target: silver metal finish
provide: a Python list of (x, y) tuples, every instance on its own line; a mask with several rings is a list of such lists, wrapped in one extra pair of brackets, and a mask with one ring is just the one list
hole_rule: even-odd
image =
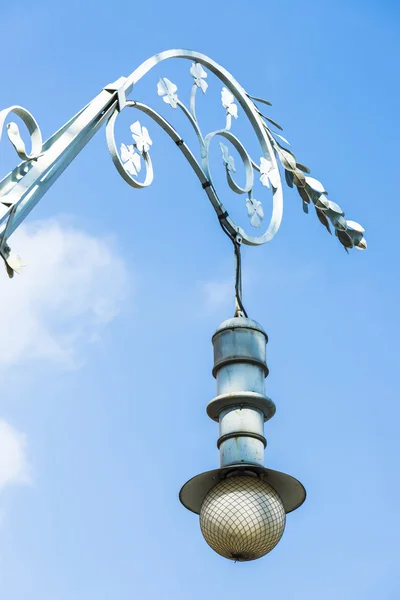
[(210, 418), (218, 422), (221, 411), (227, 408), (240, 404), (240, 406), (245, 407), (249, 406), (260, 409), (264, 416), (264, 421), (269, 420), (275, 414), (276, 408), (272, 400), (263, 394), (254, 392), (241, 391), (241, 392), (236, 391), (229, 394), (225, 394), (218, 396), (211, 400), (207, 407), (207, 413)]
[[(224, 230), (235, 243), (258, 245), (270, 241), (279, 229), (283, 208), (282, 187), (278, 163), (283, 167), (287, 184), (298, 188), (306, 213), (310, 202), (314, 204), (318, 218), (329, 231), (332, 224), (339, 240), (346, 250), (352, 247), (365, 250), (364, 230), (358, 223), (344, 219), (344, 211), (335, 203), (327, 199), (326, 190), (318, 180), (308, 176), (309, 169), (300, 163), (289, 149), (287, 140), (274, 130), (282, 128), (260, 110), (259, 104), (270, 105), (268, 101), (249, 95), (228, 71), (203, 54), (191, 50), (174, 49), (157, 54), (143, 63), (127, 77), (122, 77), (105, 87), (102, 92), (44, 143), (37, 122), (27, 110), (19, 106), (13, 106), (0, 112), (0, 140), (6, 122), (12, 114), (18, 116), (26, 126), (31, 140), (31, 149), (27, 150), (16, 122), (7, 122), (7, 136), (22, 162), (0, 181), (0, 254), (4, 260), (10, 277), (23, 266), (20, 257), (12, 254), (7, 240), (66, 168), (103, 124), (107, 122), (107, 142), (114, 164), (121, 175), (132, 187), (143, 188), (151, 184), (154, 175), (150, 154), (152, 142), (148, 130), (136, 119), (131, 126), (131, 140), (117, 147), (114, 135), (115, 120), (122, 110), (133, 108), (143, 112), (164, 129), (185, 156), (201, 183), (216, 212)], [(189, 72), (193, 81), (188, 109), (180, 100), (177, 86), (166, 77), (160, 79), (157, 86), (157, 94), (170, 108), (182, 111), (198, 137), (200, 159), (190, 150), (179, 133), (158, 112), (136, 100), (126, 100), (138, 83), (153, 67), (170, 58), (179, 58), (191, 61)], [(237, 194), (245, 196), (245, 204), (251, 227), (260, 228), (265, 216), (261, 200), (254, 197), (255, 174), (259, 173), (261, 183), (272, 192), (272, 212), (266, 230), (258, 236), (250, 233), (237, 224), (228, 213), (216, 190), (211, 173), (209, 150), (215, 138), (223, 139), (220, 144), (228, 185)], [(221, 85), (221, 104), (225, 114), (225, 123), (221, 129), (203, 134), (196, 115), (196, 102), (198, 89), (204, 97), (210, 84), (207, 69), (217, 77)], [(239, 108), (243, 111), (258, 138), (262, 155), (259, 160), (254, 160), (231, 130), (240, 113)], [(245, 170), (244, 186), (235, 180), (236, 166), (225, 142), (231, 144), (238, 152)], [(144, 170), (144, 179), (137, 178)]]
[(261, 410), (251, 407), (234, 406), (220, 412), (219, 417), (219, 438), (217, 445), (220, 451), (220, 462), (221, 466), (228, 466), (243, 463), (250, 464), (263, 465), (264, 461), (264, 449), (266, 445), (266, 441), (264, 437), (264, 415)]
[[(210, 505), (210, 495), (215, 487), (228, 477), (235, 475), (251, 475), (269, 484), (280, 498), (285, 512), (292, 512), (305, 501), (306, 493), (301, 483), (289, 475), (264, 467), (264, 452), (266, 445), (264, 434), (264, 423), (275, 414), (275, 405), (264, 393), (265, 378), (268, 374), (266, 359), (266, 345), (268, 338), (262, 327), (254, 320), (243, 317), (235, 317), (225, 321), (219, 326), (212, 339), (214, 348), (214, 363), (213, 374), (216, 379), (218, 395), (207, 405), (207, 413), (211, 418), (219, 423), (219, 438), (217, 443), (220, 453), (220, 468), (200, 474), (188, 481), (181, 489), (180, 500), (186, 508), (201, 515), (203, 503), (212, 507), (211, 513), (229, 514), (230, 500), (223, 495), (230, 494), (226, 487), (220, 487), (221, 491)], [(206, 527), (206, 541), (219, 552), (226, 556), (231, 552), (227, 539), (233, 539), (228, 525), (215, 529), (214, 517), (208, 513), (208, 518), (214, 523), (212, 527)], [(269, 514), (273, 514), (266, 503), (266, 522), (263, 527), (268, 525)], [(246, 523), (247, 510), (244, 506), (241, 522)], [(220, 552), (220, 548), (229, 548), (226, 552)], [(240, 547), (240, 539), (234, 542)], [(246, 539), (251, 540), (253, 535), (249, 535)], [(273, 548), (265, 544), (263, 548)], [(245, 560), (252, 560), (249, 556)]]
[(286, 512), (289, 513), (295, 510), (302, 505), (306, 497), (306, 492), (303, 486), (298, 480), (291, 476), (284, 473), (260, 466), (246, 465), (237, 465), (233, 467), (223, 467), (202, 473), (192, 478), (181, 488), (179, 496), (181, 503), (189, 510), (197, 514), (200, 514), (202, 504), (205, 498), (212, 488), (216, 486), (218, 482), (224, 479), (230, 474), (238, 472), (249, 472), (257, 474), (259, 478), (265, 481), (275, 489), (281, 498)]
[(251, 396), (247, 398), (247, 404), (242, 403), (243, 393), (253, 392), (263, 397), (264, 391), (264, 380), (268, 373), (266, 361), (266, 351), (267, 335), (259, 324), (252, 320), (244, 317), (236, 317), (221, 324), (212, 338), (214, 349), (214, 363), (213, 374), (217, 382), (217, 395), (218, 411), (215, 419), (219, 421), (219, 444), (221, 467), (242, 463), (264, 465), (264, 450), (266, 443), (264, 436), (264, 421), (271, 416), (271, 400), (264, 398), (265, 412), (257, 405), (251, 404)]

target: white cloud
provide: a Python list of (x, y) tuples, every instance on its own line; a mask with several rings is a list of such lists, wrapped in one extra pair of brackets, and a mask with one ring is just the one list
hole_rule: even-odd
[(26, 455), (26, 436), (15, 429), (8, 423), (4, 420), (0, 419), (0, 492), (5, 487), (9, 485), (22, 484), (29, 483), (30, 479), (30, 471), (28, 461)]
[(119, 312), (127, 292), (128, 274), (126, 266), (114, 249), (110, 240), (96, 237), (56, 220), (49, 220), (20, 227), (10, 241), (11, 248), (21, 255), (28, 265), (10, 281), (0, 265), (0, 366), (6, 367), (33, 359), (51, 361), (67, 367), (77, 366), (85, 344), (99, 340), (103, 329)]

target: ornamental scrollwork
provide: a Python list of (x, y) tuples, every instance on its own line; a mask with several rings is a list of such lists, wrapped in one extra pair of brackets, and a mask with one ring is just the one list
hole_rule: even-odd
[[(41, 132), (38, 124), (31, 113), (23, 107), (15, 105), (0, 111), (0, 141), (1, 141), (6, 121), (11, 114), (19, 117), (27, 128), (30, 137), (31, 147), (29, 153), (21, 136), (18, 124), (13, 121), (6, 123), (6, 129), (8, 138), (18, 156), (22, 161), (15, 174), (15, 178), (22, 178), (28, 171), (32, 162), (38, 159), (41, 154), (43, 145)], [(24, 264), (20, 256), (11, 252), (6, 240), (7, 229), (12, 219), (14, 212), (14, 206), (8, 201), (7, 197), (0, 197), (0, 210), (9, 211), (9, 217), (5, 227), (4, 231), (0, 237), (0, 256), (3, 258), (7, 272), (11, 279), (15, 273), (20, 273)]]
[[(327, 192), (322, 184), (310, 175), (310, 169), (298, 161), (290, 148), (290, 142), (278, 132), (283, 128), (260, 110), (260, 105), (271, 106), (269, 101), (248, 94), (240, 89), (235, 88), (236, 96), (225, 84), (221, 88), (221, 104), (225, 112), (225, 124), (223, 128), (204, 135), (196, 115), (196, 95), (199, 89), (205, 95), (209, 87), (208, 73), (200, 62), (192, 62), (189, 72), (193, 79), (188, 108), (179, 98), (177, 85), (164, 76), (160, 78), (157, 85), (157, 94), (171, 109), (181, 109), (196, 132), (200, 150), (200, 161), (191, 153), (191, 162), (205, 189), (209, 186), (208, 194), (220, 219), (229, 221), (228, 230), (231, 236), (239, 235), (244, 244), (257, 245), (271, 240), (279, 228), (281, 217), (272, 216), (266, 235), (249, 235), (232, 221), (218, 196), (211, 173), (210, 160), (210, 146), (213, 139), (218, 136), (233, 145), (242, 160), (245, 172), (245, 185), (240, 185), (235, 181), (236, 165), (227, 145), (223, 141), (219, 142), (228, 185), (236, 194), (245, 195), (245, 205), (250, 226), (257, 229), (261, 227), (265, 218), (263, 201), (255, 197), (254, 183), (256, 173), (262, 185), (278, 197), (278, 204), (282, 204), (281, 193), (281, 167), (287, 186), (298, 189), (304, 213), (309, 213), (309, 206), (313, 205), (318, 218), (330, 234), (334, 230), (336, 236), (346, 251), (353, 247), (361, 250), (367, 248), (363, 227), (357, 222), (345, 219), (344, 211), (338, 204), (328, 199)], [(107, 137), (112, 158), (123, 178), (134, 187), (146, 187), (152, 183), (154, 177), (150, 155), (152, 142), (147, 129), (137, 120), (131, 126), (133, 144), (122, 143), (118, 152), (113, 134), (117, 111), (109, 120)], [(250, 100), (258, 117), (260, 126), (267, 142), (263, 147), (264, 153), (258, 161), (252, 160), (241, 141), (232, 132), (235, 121), (239, 118), (237, 96), (244, 95)], [(141, 110), (158, 122), (178, 145), (186, 146), (182, 138), (169, 123), (155, 111), (135, 101), (127, 101), (126, 106)], [(144, 162), (146, 176), (141, 184), (136, 178), (142, 168)]]
[[(122, 77), (107, 86), (90, 102), (44, 143), (38, 124), (30, 112), (20, 106), (13, 106), (0, 112), (0, 141), (6, 126), (8, 139), (22, 162), (0, 181), (0, 256), (4, 259), (9, 277), (20, 271), (23, 264), (19, 256), (11, 253), (7, 240), (58, 177), (105, 122), (107, 143), (115, 167), (126, 182), (133, 187), (141, 189), (151, 185), (154, 175), (151, 157), (152, 141), (150, 133), (138, 118), (133, 119), (128, 137), (117, 147), (114, 133), (116, 120), (121, 111), (130, 108), (143, 113), (166, 132), (188, 161), (216, 212), (222, 228), (234, 243), (237, 262), (240, 266), (240, 244), (259, 245), (271, 241), (280, 227), (283, 212), (282, 173), (288, 186), (297, 189), (305, 214), (312, 205), (319, 220), (329, 233), (334, 233), (346, 251), (352, 248), (363, 250), (367, 247), (363, 226), (345, 217), (344, 209), (330, 199), (324, 186), (310, 174), (310, 169), (297, 160), (287, 139), (281, 135), (282, 127), (264, 112), (272, 105), (267, 100), (250, 95), (224, 68), (203, 54), (193, 51), (176, 49), (163, 52), (148, 59), (127, 77)], [(157, 95), (169, 109), (182, 111), (197, 137), (198, 146), (195, 151), (189, 147), (174, 126), (155, 109), (136, 99), (129, 99), (130, 95), (136, 94), (136, 85), (153, 67), (170, 58), (190, 60), (189, 74), (192, 80), (188, 106), (180, 99), (177, 85), (166, 77), (159, 78), (156, 89)], [(234, 193), (243, 198), (243, 209), (250, 223), (245, 228), (237, 224), (223, 203), (212, 174), (211, 163), (211, 147), (218, 143), (227, 184)], [(209, 77), (210, 72), (220, 83), (221, 129), (204, 133), (196, 113), (196, 104), (199, 92), (203, 98), (214, 84)], [(250, 124), (260, 145), (259, 157), (251, 156), (235, 131), (237, 121), (242, 118), (242, 112)], [(30, 149), (25, 145), (17, 123), (8, 119), (13, 115), (19, 117), (27, 128), (30, 139)], [(244, 180), (238, 181), (237, 165), (231, 149), (239, 156), (244, 172)], [(265, 203), (261, 190), (272, 195), (272, 202)], [(256, 190), (257, 181), (261, 183), (261, 189)], [(240, 289), (240, 272), (236, 284)]]

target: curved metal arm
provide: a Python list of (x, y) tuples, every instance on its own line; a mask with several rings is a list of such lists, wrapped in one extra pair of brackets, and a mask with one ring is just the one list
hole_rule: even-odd
[[(365, 250), (364, 230), (359, 224), (345, 219), (341, 208), (327, 198), (325, 189), (320, 182), (308, 176), (308, 168), (297, 162), (293, 153), (287, 148), (288, 142), (269, 126), (281, 127), (262, 113), (256, 103), (271, 104), (265, 100), (250, 96), (228, 71), (203, 54), (187, 50), (169, 50), (156, 55), (146, 61), (126, 78), (122, 77), (106, 87), (84, 108), (43, 144), (39, 127), (31, 114), (21, 107), (13, 107), (0, 112), (0, 140), (6, 119), (12, 112), (20, 117), (28, 128), (32, 143), (31, 151), (27, 152), (16, 123), (7, 123), (7, 134), (22, 162), (0, 182), (0, 254), (4, 259), (10, 276), (23, 265), (18, 257), (11, 254), (7, 240), (64, 170), (102, 125), (107, 122), (107, 142), (114, 163), (124, 180), (134, 187), (140, 188), (149, 186), (153, 178), (153, 168), (150, 156), (151, 139), (147, 130), (137, 121), (131, 125), (133, 144), (121, 144), (119, 154), (114, 135), (114, 124), (119, 113), (126, 108), (135, 108), (145, 113), (164, 129), (181, 150), (198, 177), (216, 212), (222, 227), (235, 244), (259, 245), (270, 241), (279, 229), (283, 210), (282, 189), (278, 161), (284, 169), (286, 181), (290, 187), (296, 186), (302, 199), (305, 212), (312, 201), (318, 217), (329, 231), (331, 222), (339, 239), (346, 250), (352, 247)], [(187, 117), (198, 137), (201, 161), (197, 161), (194, 154), (183, 141), (182, 137), (167, 120), (152, 108), (135, 100), (128, 102), (127, 97), (139, 80), (155, 66), (168, 58), (180, 58), (192, 61), (190, 71), (193, 81), (189, 109), (178, 99), (177, 86), (166, 78), (159, 79), (157, 93), (173, 109), (179, 108)], [(246, 194), (246, 206), (251, 226), (257, 228), (261, 226), (264, 216), (262, 202), (254, 198), (254, 174), (259, 172), (261, 183), (272, 191), (272, 214), (266, 230), (260, 236), (248, 233), (234, 222), (219, 197), (212, 179), (209, 161), (209, 148), (215, 137), (221, 137), (237, 149), (245, 168), (246, 178), (244, 185), (239, 185), (234, 178), (235, 166), (227, 145), (220, 143), (228, 185), (236, 194)], [(196, 94), (200, 90), (205, 94), (207, 90), (207, 72), (204, 67), (213, 73), (222, 83), (221, 99), (226, 121), (223, 129), (203, 135), (196, 116)], [(235, 101), (241, 106), (258, 139), (262, 155), (259, 163), (251, 158), (240, 140), (231, 132), (232, 120), (238, 118), (238, 108)], [(137, 180), (142, 164), (144, 160), (146, 174), (143, 181)]]

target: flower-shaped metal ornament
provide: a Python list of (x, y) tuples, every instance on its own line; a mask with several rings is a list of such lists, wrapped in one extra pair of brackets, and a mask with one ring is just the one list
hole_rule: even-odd
[[(131, 127), (132, 136), (135, 143), (129, 145), (121, 144), (118, 151), (114, 133), (116, 119), (121, 111), (115, 111), (108, 120), (106, 130), (107, 145), (114, 164), (116, 168), (124, 180), (131, 186), (138, 189), (142, 189), (149, 186), (152, 182), (154, 177), (151, 158), (149, 150), (152, 143), (146, 128), (142, 127), (138, 121), (134, 122)], [(127, 101), (126, 108), (133, 108), (137, 106), (137, 102)], [(136, 177), (141, 172), (141, 181), (137, 180)], [(145, 172), (143, 180), (143, 169)]]
[(221, 99), (222, 105), (226, 110), (226, 128), (228, 131), (231, 127), (232, 119), (232, 115), (236, 120), (238, 117), (238, 108), (234, 101), (235, 99), (233, 94), (225, 87), (223, 87), (221, 93)]
[(233, 157), (229, 155), (229, 151), (227, 146), (221, 142), (219, 144), (220, 147), (222, 152), (223, 162), (227, 170), (228, 171), (232, 172), (236, 172), (236, 170)]
[(280, 178), (279, 173), (277, 169), (273, 167), (272, 162), (264, 157), (260, 157), (260, 171), (261, 175), (260, 179), (261, 183), (269, 189), (271, 183), (274, 188), (277, 189), (279, 185)]
[(221, 96), (222, 106), (227, 109), (227, 114), (232, 115), (236, 120), (238, 117), (238, 108), (234, 101), (235, 99), (233, 95), (227, 88), (223, 87), (221, 92)]
[(162, 97), (165, 103), (169, 104), (173, 109), (177, 108), (178, 98), (177, 93), (177, 86), (170, 81), (166, 78), (161, 78), (158, 83), (157, 87), (157, 91), (158, 95)]
[(246, 201), (246, 205), (250, 222), (253, 227), (260, 227), (261, 223), (264, 218), (264, 213), (261, 201), (256, 200), (249, 196)]
[(137, 150), (141, 153), (149, 151), (152, 144), (152, 141), (149, 135), (148, 131), (146, 127), (142, 127), (139, 121), (137, 121), (131, 125), (130, 128)]
[(203, 94), (205, 94), (208, 87), (208, 83), (204, 80), (207, 78), (207, 74), (200, 63), (192, 63), (190, 70), (190, 75), (194, 78), (194, 82), (196, 86), (202, 90)]
[(132, 175), (136, 175), (140, 172), (141, 168), (141, 158), (139, 154), (135, 152), (134, 145), (126, 145), (122, 143), (120, 149), (121, 156), (121, 160), (126, 171)]
[(14, 275), (14, 273), (20, 274), (22, 272), (22, 268), (26, 266), (26, 264), (20, 256), (16, 254), (11, 253), (5, 261), (5, 264), (8, 275), (11, 279)]

